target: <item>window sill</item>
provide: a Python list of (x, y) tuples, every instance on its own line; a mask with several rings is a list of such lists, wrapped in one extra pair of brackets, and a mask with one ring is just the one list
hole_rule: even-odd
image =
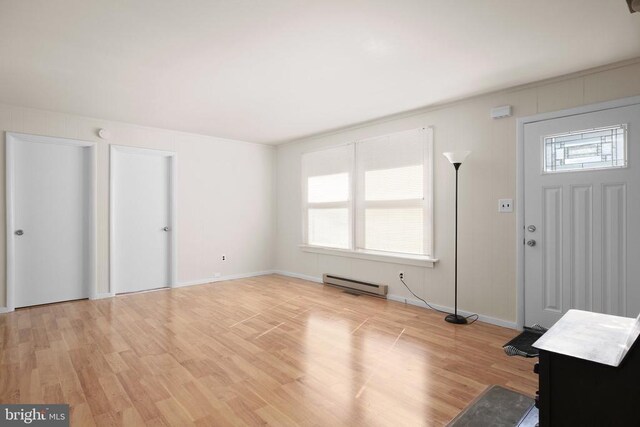
[(298, 247), (304, 252), (361, 259), (382, 262), (415, 266), (433, 268), (439, 259), (419, 255), (391, 254), (382, 252), (359, 250), (355, 251), (351, 250), (304, 245), (303, 244)]

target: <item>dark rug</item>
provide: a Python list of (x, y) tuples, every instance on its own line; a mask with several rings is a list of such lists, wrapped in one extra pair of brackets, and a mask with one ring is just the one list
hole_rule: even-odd
[(511, 340), (503, 346), (505, 353), (510, 356), (519, 356), (531, 358), (532, 357), (538, 357), (539, 353), (538, 349), (534, 348), (533, 345), (546, 331), (546, 329), (536, 325), (531, 328), (525, 328), (523, 332)]
[(489, 387), (448, 424), (449, 427), (514, 427), (520, 425), (522, 420), (530, 413), (534, 404), (533, 399), (520, 393), (495, 385)]

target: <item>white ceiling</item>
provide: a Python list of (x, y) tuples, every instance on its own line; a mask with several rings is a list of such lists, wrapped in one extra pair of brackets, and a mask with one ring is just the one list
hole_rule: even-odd
[(640, 13), (630, 15), (624, 0), (353, 0), (218, 0), (0, 0), (0, 102), (255, 142), (276, 143), (444, 101), (516, 85), (629, 58), (640, 56)]

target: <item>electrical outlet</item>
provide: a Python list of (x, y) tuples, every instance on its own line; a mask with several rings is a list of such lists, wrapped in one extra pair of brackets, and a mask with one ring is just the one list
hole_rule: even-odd
[(499, 199), (498, 208), (498, 212), (503, 213), (509, 213), (513, 212), (513, 199)]
[(214, 278), (218, 278), (221, 277), (221, 273), (220, 272), (216, 272), (215, 274), (214, 272)]
[(222, 255), (222, 261), (226, 261), (226, 255)]
[(404, 278), (404, 272), (402, 271), (400, 271), (398, 275), (398, 276), (402, 281)]

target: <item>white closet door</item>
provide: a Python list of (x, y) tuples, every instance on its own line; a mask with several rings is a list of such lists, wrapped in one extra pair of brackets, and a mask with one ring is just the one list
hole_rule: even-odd
[(129, 149), (122, 147), (112, 147), (112, 186), (111, 190), (112, 204), (112, 284), (116, 293), (134, 292), (170, 286), (171, 278), (171, 198), (172, 165), (170, 153), (153, 150)]
[(91, 283), (91, 200), (92, 167), (90, 147), (66, 143), (61, 139), (19, 135), (9, 135), (7, 139), (13, 163), (9, 168), (13, 187), (13, 230), (8, 230), (14, 254), (13, 272), (14, 306), (20, 307), (85, 298), (89, 297), (89, 287)]

